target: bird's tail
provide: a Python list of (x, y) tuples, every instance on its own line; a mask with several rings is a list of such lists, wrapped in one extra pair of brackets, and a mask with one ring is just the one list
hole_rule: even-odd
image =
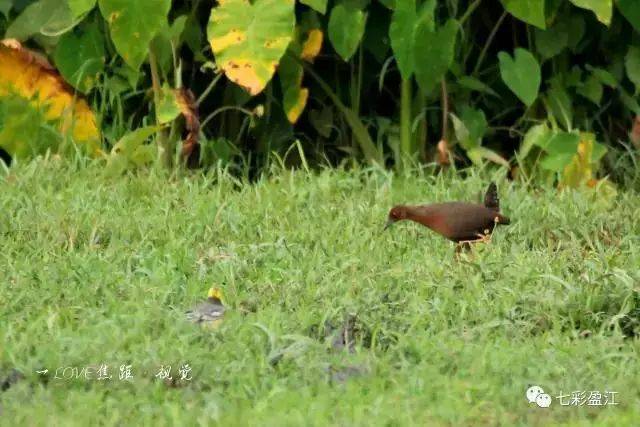
[(505, 225), (509, 225), (510, 223), (511, 222), (509, 218), (500, 214), (497, 216), (498, 220), (498, 224)]
[(497, 187), (495, 183), (491, 182), (487, 189), (484, 200), (484, 206), (495, 211), (500, 211), (500, 203), (499, 198), (497, 192)]

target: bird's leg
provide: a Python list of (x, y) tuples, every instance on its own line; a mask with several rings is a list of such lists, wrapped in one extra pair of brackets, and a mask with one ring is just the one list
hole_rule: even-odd
[(478, 239), (466, 240), (459, 241), (457, 244), (460, 246), (467, 245), (467, 247), (472, 247), (469, 245), (473, 243), (486, 242), (490, 242), (490, 235), (487, 234), (485, 235), (478, 233), (477, 232)]

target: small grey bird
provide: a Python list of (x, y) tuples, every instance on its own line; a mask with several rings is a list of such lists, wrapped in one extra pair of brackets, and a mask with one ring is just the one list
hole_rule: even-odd
[(208, 297), (206, 301), (197, 305), (185, 313), (188, 320), (195, 323), (210, 327), (216, 327), (222, 319), (226, 310), (226, 309), (222, 302), (222, 295), (219, 289), (215, 288), (211, 288), (208, 293)]

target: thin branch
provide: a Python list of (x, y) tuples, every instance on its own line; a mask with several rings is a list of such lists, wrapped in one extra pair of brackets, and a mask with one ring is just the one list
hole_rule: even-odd
[(448, 123), (449, 107), (448, 92), (446, 83), (446, 79), (443, 77), (441, 81), (442, 111), (442, 121), (441, 140), (447, 140)]
[(476, 65), (471, 75), (475, 75), (478, 71), (485, 57), (489, 47), (492, 43), (495, 37), (500, 26), (507, 15), (507, 11), (504, 11), (496, 23), (484, 45), (482, 50), (478, 58)]
[(460, 25), (462, 26), (480, 4), (483, 0), (475, 0), (467, 9), (459, 21)]

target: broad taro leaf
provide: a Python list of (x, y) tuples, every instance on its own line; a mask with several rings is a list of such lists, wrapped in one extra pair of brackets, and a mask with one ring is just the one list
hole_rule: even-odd
[(162, 87), (159, 94), (156, 105), (156, 114), (158, 123), (165, 124), (173, 121), (180, 115), (181, 111), (179, 101), (177, 96), (177, 92), (173, 89), (165, 82)]
[(565, 187), (578, 188), (584, 185), (592, 185), (593, 175), (593, 170), (597, 168), (597, 164), (607, 151), (605, 145), (598, 143), (595, 139), (595, 135), (591, 133), (581, 133), (579, 137), (579, 142), (574, 155), (570, 163), (564, 167), (559, 185), (560, 188)]
[(99, 73), (104, 70), (105, 59), (104, 36), (95, 20), (77, 28), (63, 35), (59, 40), (54, 53), (54, 63), (66, 81), (81, 92), (86, 93), (94, 87)]
[(113, 147), (107, 159), (107, 169), (108, 173), (113, 174), (123, 173), (128, 169), (145, 166), (153, 162), (156, 157), (157, 149), (155, 145), (144, 143), (160, 129), (156, 126), (147, 126), (139, 128), (125, 134)]
[(636, 0), (616, 0), (617, 7), (621, 13), (631, 24), (637, 32), (640, 32), (640, 1)]
[(355, 53), (363, 37), (366, 24), (367, 14), (356, 4), (351, 2), (343, 1), (335, 6), (332, 10), (328, 26), (328, 36), (336, 52), (341, 56), (343, 60), (348, 61)]
[(328, 0), (300, 0), (301, 3), (306, 5), (310, 7), (318, 12), (322, 14), (326, 13), (327, 4)]
[(525, 105), (530, 106), (534, 103), (538, 95), (541, 81), (541, 71), (540, 66), (534, 56), (528, 50), (521, 48), (516, 48), (514, 58), (505, 52), (501, 52), (498, 54), (500, 65), (500, 71), (502, 79), (509, 88)]
[(550, 80), (550, 86), (544, 98), (548, 113), (558, 122), (560, 122), (565, 129), (571, 129), (574, 115), (573, 102), (572, 96), (570, 94), (560, 76), (558, 75)]
[[(49, 128), (59, 133), (60, 137), (69, 136), (80, 146), (85, 148), (89, 154), (96, 155), (100, 153), (100, 137), (95, 116), (85, 101), (74, 94), (46, 60), (40, 58), (16, 43), (9, 44), (0, 42), (0, 99), (19, 97), (36, 110), (40, 111)], [(33, 143), (24, 139), (28, 133), (18, 135), (17, 140), (9, 142), (11, 146), (7, 149), (10, 155), (20, 155), (34, 152), (34, 150), (14, 145), (21, 141), (27, 144)], [(20, 122), (20, 117), (7, 119), (9, 113), (5, 112), (5, 123)], [(36, 120), (32, 125), (36, 127), (41, 126)], [(40, 113), (36, 113), (36, 117), (40, 117)]]
[(70, 8), (66, 0), (40, 0), (28, 5), (12, 23), (6, 31), (5, 38), (23, 41), (37, 34), (43, 34), (53, 36), (59, 35), (69, 30), (73, 25), (74, 21), (74, 17)]
[(468, 131), (468, 136), (472, 144), (463, 145), (467, 149), (480, 144), (482, 139), (487, 131), (488, 125), (484, 111), (465, 106), (462, 109), (460, 117)]
[(618, 86), (618, 82), (614, 76), (608, 71), (604, 69), (592, 66), (588, 64), (584, 67), (600, 80), (603, 84), (612, 88), (616, 88)]
[(212, 10), (207, 31), (209, 40), (218, 65), (230, 80), (243, 87), (252, 95), (256, 95), (262, 91), (274, 75), (277, 66), (293, 37), (295, 21), (294, 8), (294, 0), (256, 0), (252, 3), (247, 0), (225, 0)]
[(416, 0), (404, 0), (396, 5), (392, 18), (389, 33), (391, 44), (399, 70), (403, 79), (409, 79), (412, 75), (414, 71), (415, 44), (416, 34), (420, 26), (425, 26), (427, 30), (434, 31), (435, 20), (434, 20), (435, 0), (429, 0), (425, 2), (421, 8), (420, 13), (416, 13)]
[(606, 25), (609, 25), (611, 21), (613, 10), (613, 0), (570, 0), (575, 6), (586, 9), (591, 10), (596, 16), (599, 21)]
[(540, 140), (541, 147), (547, 154), (544, 159), (540, 162), (542, 168), (556, 172), (561, 172), (571, 162), (577, 151), (581, 136), (575, 133), (561, 132), (557, 132), (550, 137)]
[(90, 11), (96, 6), (97, 0), (67, 0), (70, 9), (74, 17), (78, 17)]
[(603, 86), (601, 82), (595, 75), (591, 74), (587, 78), (577, 89), (577, 93), (592, 101), (594, 104), (599, 105), (602, 98), (603, 92)]
[(569, 44), (569, 28), (565, 21), (560, 21), (546, 30), (535, 29), (535, 41), (536, 49), (543, 59), (549, 59), (561, 53)]
[(501, 0), (504, 7), (511, 15), (527, 23), (537, 26), (538, 28), (545, 29), (545, 0)]
[(429, 23), (423, 20), (423, 25), (420, 25), (416, 33), (415, 50), (415, 73), (417, 81), (420, 86), (425, 93), (430, 92), (434, 87), (443, 77), (451, 65), (454, 59), (456, 38), (459, 26), (459, 23), (455, 20), (448, 20), (443, 26), (435, 30), (429, 27)]
[(543, 147), (547, 145), (549, 138), (551, 138), (552, 134), (546, 123), (542, 123), (531, 127), (527, 132), (524, 137), (518, 153), (519, 159), (525, 159), (529, 154), (534, 146)]
[(132, 69), (138, 70), (146, 58), (149, 50), (149, 44), (156, 34), (168, 28), (168, 15), (171, 5), (171, 0), (99, 0), (99, 7), (104, 18), (108, 22), (112, 40), (118, 53)]

